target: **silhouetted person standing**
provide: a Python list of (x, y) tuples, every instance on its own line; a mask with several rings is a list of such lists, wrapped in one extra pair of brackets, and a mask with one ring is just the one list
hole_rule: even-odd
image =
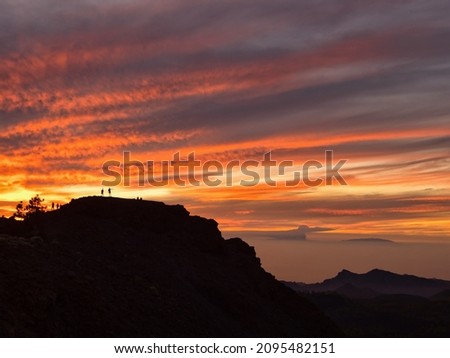
[(111, 188), (108, 188), (108, 193), (110, 197), (111, 195)]
[(101, 196), (104, 196), (104, 189), (101, 189)]
[(53, 201), (51, 205), (53, 211), (55, 208), (55, 204)]

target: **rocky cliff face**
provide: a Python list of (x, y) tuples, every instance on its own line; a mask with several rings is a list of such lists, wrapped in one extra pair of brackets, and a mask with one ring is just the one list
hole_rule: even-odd
[(56, 211), (46, 213), (29, 223), (0, 222), (0, 336), (5, 337), (261, 337), (340, 336), (339, 331), (317, 308), (280, 283), (271, 275), (263, 270), (253, 248), (238, 238), (227, 240), (223, 239), (215, 221), (192, 216), (181, 206), (169, 206), (164, 203), (110, 198), (89, 197), (76, 200)]

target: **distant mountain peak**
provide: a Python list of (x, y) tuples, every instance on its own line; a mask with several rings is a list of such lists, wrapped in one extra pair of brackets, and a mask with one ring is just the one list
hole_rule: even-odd
[(339, 273), (338, 273), (336, 277), (346, 277), (350, 276), (357, 275), (357, 274), (350, 271), (346, 269), (341, 270)]
[(341, 290), (342, 287), (350, 287), (361, 290), (368, 290), (382, 294), (404, 294), (428, 297), (432, 296), (446, 289), (450, 288), (450, 281), (423, 278), (412, 275), (403, 275), (376, 268), (362, 274), (354, 273), (345, 269), (341, 271), (333, 278), (327, 279), (320, 283), (305, 285), (300, 287), (302, 291), (324, 292), (324, 291), (345, 292), (350, 290)]
[(391, 240), (384, 239), (378, 238), (355, 238), (357, 239), (352, 239), (344, 240), (344, 242), (353, 243), (363, 243), (382, 244), (394, 244), (395, 242)]

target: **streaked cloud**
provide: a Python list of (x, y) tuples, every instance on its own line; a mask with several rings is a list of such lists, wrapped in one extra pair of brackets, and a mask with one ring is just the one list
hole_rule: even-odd
[[(284, 231), (295, 230), (299, 222), (314, 227), (331, 226), (338, 233), (394, 233), (402, 237), (420, 230), (425, 236), (449, 237), (450, 191), (449, 185), (450, 92), (449, 3), (443, 0), (419, 1), (331, 1), (296, 0), (158, 1), (140, 0), (112, 1), (0, 0), (0, 213), (10, 214), (14, 202), (37, 192), (53, 200), (67, 201), (71, 196), (96, 193), (103, 177), (99, 168), (106, 159), (121, 159), (123, 150), (129, 150), (140, 160), (169, 160), (175, 150), (187, 154), (194, 150), (203, 160), (260, 159), (263, 153), (271, 150), (277, 159), (303, 162), (309, 159), (320, 159), (325, 149), (334, 149), (336, 157), (349, 159), (344, 171), (350, 187), (316, 188), (255, 187), (251, 188), (168, 188), (158, 199), (185, 203), (192, 212), (217, 218), (225, 230), (242, 229)], [(137, 188), (116, 188), (117, 195), (135, 195)], [(151, 187), (140, 196), (153, 195)]]

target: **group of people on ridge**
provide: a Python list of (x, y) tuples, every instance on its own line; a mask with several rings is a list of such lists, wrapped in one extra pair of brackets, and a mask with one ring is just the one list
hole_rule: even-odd
[[(111, 192), (112, 192), (111, 188), (108, 188), (108, 192), (109, 196), (111, 196)], [(104, 190), (102, 187), (101, 191), (101, 195), (104, 196)]]

